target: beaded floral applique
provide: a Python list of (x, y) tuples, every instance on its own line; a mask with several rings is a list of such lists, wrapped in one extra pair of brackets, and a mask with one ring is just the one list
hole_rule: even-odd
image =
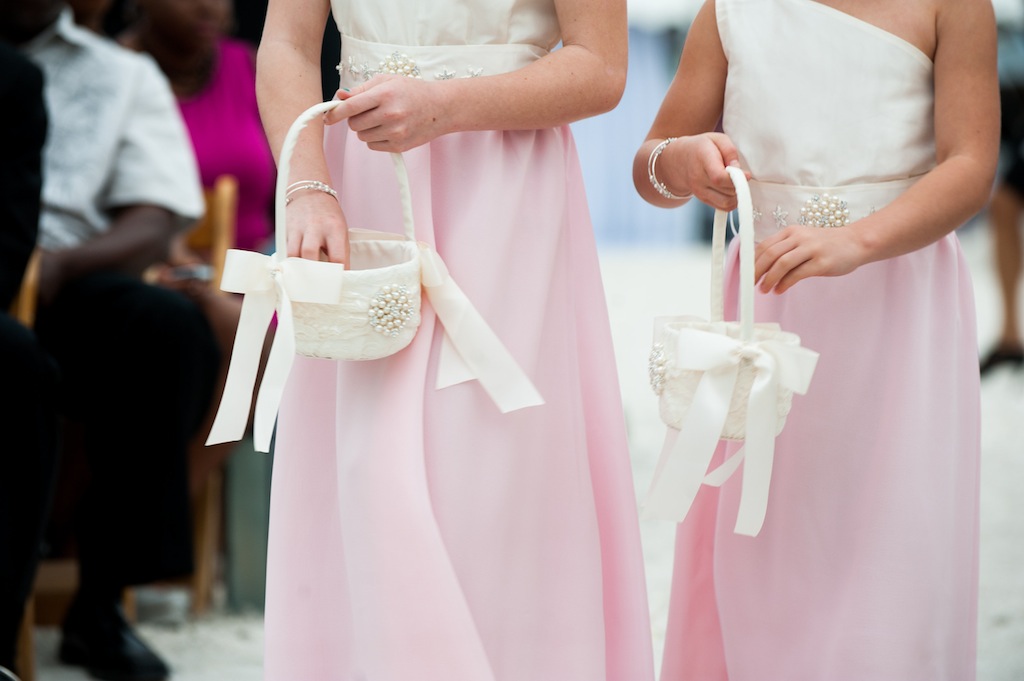
[(413, 313), (408, 289), (401, 285), (385, 285), (371, 301), (368, 312), (369, 321), (376, 332), (395, 338), (412, 317)]

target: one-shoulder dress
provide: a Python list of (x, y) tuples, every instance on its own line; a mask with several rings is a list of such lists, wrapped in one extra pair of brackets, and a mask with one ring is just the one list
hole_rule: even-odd
[[(776, 446), (767, 516), (759, 537), (733, 534), (741, 484), (736, 475), (719, 491), (705, 486), (678, 532), (676, 566), (661, 681), (969, 681), (975, 678), (980, 436), (979, 383), (974, 299), (969, 273), (955, 233), (920, 250), (863, 267), (844, 277), (806, 279), (784, 294), (757, 295), (757, 320), (777, 322), (821, 355), (808, 394), (797, 397)], [(716, 0), (719, 33), (728, 63), (723, 128), (740, 150), (742, 165), (751, 172), (756, 231), (761, 239), (788, 224), (805, 223), (844, 230), (819, 207), (827, 195), (854, 221), (883, 208), (935, 166), (933, 63), (919, 48), (867, 22), (811, 0)], [(738, 282), (737, 253), (733, 250), (729, 300), (735, 301)]]

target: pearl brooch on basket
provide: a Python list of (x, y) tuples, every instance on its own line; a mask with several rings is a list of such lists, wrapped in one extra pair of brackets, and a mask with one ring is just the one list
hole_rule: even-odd
[(375, 331), (390, 337), (397, 337), (399, 333), (406, 325), (411, 318), (413, 313), (408, 288), (401, 285), (385, 285), (371, 301), (368, 312), (369, 321)]

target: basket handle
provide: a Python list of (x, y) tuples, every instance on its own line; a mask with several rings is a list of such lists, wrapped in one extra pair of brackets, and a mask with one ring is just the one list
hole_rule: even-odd
[[(277, 257), (282, 260), (287, 254), (285, 215), (285, 193), (289, 183), (290, 163), (300, 133), (311, 121), (342, 104), (344, 100), (334, 100), (314, 105), (302, 113), (289, 128), (284, 141), (279, 161), (275, 198), (275, 244)], [(412, 203), (408, 175), (402, 153), (391, 153), (398, 181), (403, 211), (403, 224), (406, 237), (415, 242), (415, 231), (413, 219)]]
[[(730, 166), (726, 168), (736, 189), (738, 204), (737, 210), (740, 224), (740, 307), (741, 341), (750, 342), (753, 337), (754, 315), (754, 242), (753, 209), (749, 186), (744, 173), (740, 168)], [(725, 234), (728, 211), (715, 210), (712, 243), (711, 300), (711, 322), (724, 322), (724, 292)]]

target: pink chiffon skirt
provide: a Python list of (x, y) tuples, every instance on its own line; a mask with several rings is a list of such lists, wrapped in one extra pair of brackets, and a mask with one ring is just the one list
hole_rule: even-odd
[[(980, 435), (979, 381), (973, 295), (969, 274), (955, 234), (919, 251), (863, 267), (848, 276), (805, 280), (783, 295), (757, 295), (757, 318), (801, 335), (803, 345), (821, 353), (809, 393), (797, 397), (777, 444), (767, 517), (759, 537), (733, 535), (741, 477), (735, 475), (720, 491), (705, 486), (678, 532), (672, 596), (661, 681), (972, 681), (975, 677)], [(729, 299), (734, 301), (738, 285), (737, 248), (730, 251)]]
[[(502, 415), (476, 381), (436, 390), (435, 377), (443, 330), (424, 298), (423, 323), (411, 346), (387, 359), (360, 364), (300, 359), (292, 371), (278, 425), (272, 497), (266, 616), (265, 679), (277, 681), (648, 681), (653, 679), (649, 622), (630, 464), (600, 274), (575, 150), (567, 128), (541, 131), (460, 133), (406, 153), (419, 240), (434, 244), (455, 279), (537, 386), (547, 404)], [(326, 141), (333, 174), (350, 226), (401, 231), (401, 216), (393, 167), (387, 154), (372, 152), (341, 126)]]

